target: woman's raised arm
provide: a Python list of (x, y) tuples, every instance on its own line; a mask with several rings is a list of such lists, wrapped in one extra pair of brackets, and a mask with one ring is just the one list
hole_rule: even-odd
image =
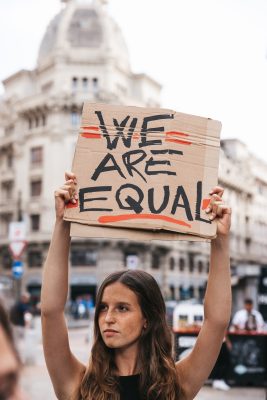
[(210, 216), (211, 220), (216, 219), (217, 223), (217, 237), (211, 241), (210, 266), (208, 281), (204, 302), (204, 321), (195, 345), (189, 356), (180, 361), (176, 364), (182, 387), (185, 395), (184, 399), (193, 399), (208, 377), (217, 359), (230, 318), (231, 310), (231, 290), (230, 267), (229, 244), (229, 236), (231, 217), (231, 210), (229, 206), (224, 204), (222, 200), (223, 188), (217, 187), (210, 193), (212, 196), (210, 204), (206, 211)]
[(77, 195), (75, 191), (76, 179), (75, 175), (71, 173), (65, 173), (66, 181), (62, 187), (55, 191), (55, 198), (56, 220), (52, 237), (47, 257), (44, 266), (41, 296), (41, 309), (42, 321), (43, 343), (46, 362), (47, 366), (54, 388), (56, 394), (59, 399), (69, 398), (79, 385), (83, 373), (85, 368), (73, 355), (70, 350), (66, 323), (64, 315), (64, 310), (67, 298), (68, 288), (68, 262), (70, 243), (70, 223), (63, 220), (65, 204), (70, 201), (75, 203)]

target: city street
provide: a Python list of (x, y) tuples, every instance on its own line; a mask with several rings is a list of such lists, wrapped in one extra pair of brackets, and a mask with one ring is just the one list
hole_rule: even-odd
[[(22, 372), (21, 385), (27, 396), (27, 400), (56, 400), (53, 390), (45, 365), (40, 337), (40, 329), (36, 329), (31, 331), (26, 340), (20, 343), (20, 348), (25, 364)], [(227, 392), (219, 391), (214, 389), (207, 384), (196, 397), (197, 400), (229, 400), (267, 400), (266, 389), (260, 388), (240, 388), (238, 387), (232, 388)], [(72, 350), (79, 360), (86, 363), (88, 359), (90, 350), (90, 341), (88, 328), (84, 327), (80, 327), (70, 329), (70, 341)]]

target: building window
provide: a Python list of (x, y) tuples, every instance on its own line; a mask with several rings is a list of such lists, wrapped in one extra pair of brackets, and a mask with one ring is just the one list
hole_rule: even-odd
[(189, 253), (189, 272), (192, 273), (193, 273), (194, 269), (194, 257), (193, 253)]
[(194, 298), (194, 288), (191, 284), (188, 289), (189, 294), (189, 298), (191, 299)]
[(71, 253), (71, 262), (72, 266), (96, 266), (97, 264), (97, 255), (96, 251), (92, 250), (72, 250)]
[(198, 290), (199, 296), (199, 300), (202, 301), (203, 301), (205, 294), (205, 286), (199, 286)]
[(99, 88), (99, 83), (98, 78), (93, 78), (92, 82), (93, 86), (93, 93), (96, 94), (98, 92)]
[(185, 287), (181, 285), (179, 288), (179, 294), (180, 300), (185, 300), (189, 299), (189, 292), (188, 288), (185, 288)]
[(38, 214), (32, 214), (31, 216), (30, 214), (31, 227), (31, 231), (39, 231), (40, 229), (40, 215)]
[(160, 267), (160, 257), (158, 253), (153, 253), (152, 256), (152, 266), (151, 264), (152, 269), (159, 269)]
[(46, 124), (46, 115), (44, 114), (42, 114), (42, 126), (45, 126)]
[(202, 261), (199, 261), (198, 264), (198, 272), (201, 273), (203, 272), (204, 266)]
[(2, 213), (4, 214), (0, 214), (0, 236), (2, 237), (6, 237), (8, 234), (9, 229), (9, 225), (12, 220), (13, 215), (10, 213)]
[(8, 200), (12, 199), (13, 195), (13, 192), (14, 182), (10, 180), (8, 181), (3, 181), (1, 185), (2, 192), (3, 198), (3, 200)]
[(31, 165), (41, 165), (43, 161), (43, 147), (39, 146), (30, 149), (30, 161)]
[(2, 247), (2, 249), (0, 255), (0, 263), (3, 267), (5, 269), (11, 269), (12, 265), (12, 257), (10, 253), (10, 252), (7, 247)]
[(42, 181), (40, 180), (33, 180), (35, 181), (31, 181), (30, 186), (30, 191), (31, 197), (37, 197), (41, 195), (42, 187)]
[(35, 127), (38, 127), (39, 125), (39, 118), (37, 115), (35, 118)]
[(182, 273), (184, 271), (185, 267), (185, 262), (184, 258), (180, 258), (179, 261), (179, 269)]
[(7, 162), (7, 166), (8, 168), (12, 168), (13, 166), (13, 154), (9, 153), (8, 155), (7, 153), (7, 160), (6, 158)]
[(82, 80), (82, 87), (84, 92), (87, 92), (88, 90), (88, 80), (85, 76)]
[(37, 267), (41, 267), (43, 262), (42, 252), (38, 250), (30, 250), (28, 253), (28, 266), (31, 268)]
[(72, 91), (75, 92), (77, 91), (78, 87), (78, 78), (74, 77), (72, 79)]
[(28, 118), (28, 129), (31, 130), (32, 128), (32, 119), (30, 118)]
[(171, 300), (175, 300), (175, 287), (171, 285), (169, 288), (170, 290), (170, 298)]
[(175, 266), (175, 261), (173, 257), (172, 256), (169, 260), (169, 264), (170, 270), (174, 270)]
[(71, 112), (71, 124), (73, 127), (77, 127), (79, 124), (79, 116), (78, 112), (74, 110), (74, 111)]

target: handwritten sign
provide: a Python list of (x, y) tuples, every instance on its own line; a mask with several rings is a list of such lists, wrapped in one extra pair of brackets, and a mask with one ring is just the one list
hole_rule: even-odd
[(219, 151), (219, 136), (221, 124), (214, 120), (175, 112), (171, 110), (84, 103), (82, 123), (77, 143), (73, 164), (73, 171), (77, 174), (79, 199), (76, 205), (71, 204), (66, 208), (64, 218), (72, 222), (94, 226), (103, 226), (121, 228), (127, 228), (127, 232), (136, 229), (144, 231), (165, 231), (200, 236), (204, 238), (212, 238), (216, 233), (216, 225), (210, 222), (204, 211), (209, 202), (209, 191), (217, 182)]

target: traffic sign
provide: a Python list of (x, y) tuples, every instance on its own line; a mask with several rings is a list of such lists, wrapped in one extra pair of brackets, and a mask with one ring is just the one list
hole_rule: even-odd
[(14, 278), (16, 279), (20, 279), (22, 277), (23, 273), (23, 262), (18, 260), (17, 260), (13, 262), (12, 267), (12, 273)]
[(26, 237), (26, 223), (23, 221), (19, 221), (21, 222), (10, 222), (9, 227), (9, 240), (10, 242), (15, 241), (25, 241)]
[(25, 241), (12, 241), (9, 245), (9, 249), (14, 259), (19, 258), (20, 258), (27, 244), (27, 242)]

